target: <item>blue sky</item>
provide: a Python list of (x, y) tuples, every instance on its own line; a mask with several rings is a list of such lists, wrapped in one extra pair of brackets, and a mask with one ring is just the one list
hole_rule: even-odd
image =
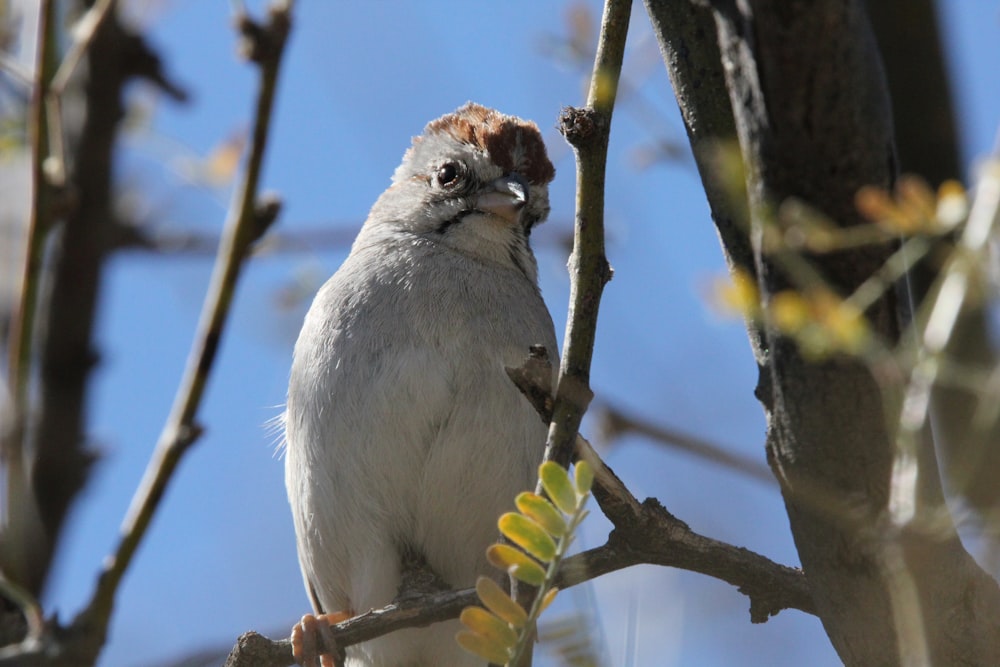
[[(569, 286), (560, 239), (573, 216), (574, 167), (571, 154), (553, 128), (560, 108), (584, 100), (584, 74), (547, 54), (543, 46), (566, 32), (565, 3), (298, 2), (294, 32), (284, 68), (263, 184), (286, 200), (279, 233), (340, 229), (352, 237), (409, 144), (425, 123), (471, 99), (538, 122), (557, 168), (550, 218), (537, 240), (542, 289), (561, 335)], [(103, 667), (139, 667), (204, 648), (229, 645), (246, 629), (283, 635), (308, 606), (299, 575), (280, 462), (265, 422), (281, 410), (294, 339), (306, 304), (283, 306), (277, 296), (302, 275), (329, 275), (343, 259), (347, 246), (262, 256), (246, 270), (200, 417), (208, 431), (183, 462), (122, 589)], [(608, 253), (616, 274), (605, 292), (592, 380), (598, 398), (626, 407), (650, 420), (698, 434), (763, 462), (764, 422), (752, 392), (756, 373), (741, 324), (722, 318), (706, 303), (710, 284), (724, 267), (697, 176), (689, 159), (639, 168), (636, 151), (654, 138), (686, 139), (641, 3), (635, 7), (625, 71), (642, 87), (642, 103), (656, 112), (648, 117), (627, 97), (616, 114), (608, 170)], [(194, 330), (211, 265), (205, 257), (164, 258), (134, 254), (116, 257), (108, 269), (97, 333), (104, 360), (95, 378), (91, 415), (94, 439), (104, 456), (69, 526), (46, 604), (67, 619), (92, 591), (98, 565), (114, 544), (119, 525), (168, 412)], [(182, 167), (248, 126), (255, 77), (235, 56), (229, 2), (176, 1), (133, 3), (174, 77), (193, 93), (192, 103), (180, 107), (137, 90), (146, 120), (128, 134), (119, 162), (120, 179), (143, 194), (157, 228), (219, 232), (229, 192), (189, 183)], [(789, 610), (761, 626), (749, 624), (747, 600), (727, 584), (686, 572), (642, 566), (603, 578), (585, 592), (566, 592), (552, 615), (583, 609), (599, 618), (613, 666), (626, 666), (626, 639), (635, 630), (634, 665), (839, 665), (817, 619)], [(652, 494), (699, 532), (755, 550), (783, 563), (797, 563), (777, 490), (637, 438), (624, 438), (605, 451), (607, 460), (640, 498)], [(995, 65), (1000, 61), (1000, 4), (983, 0), (941, 2), (966, 156), (970, 163), (993, 148), (1000, 111)], [(583, 544), (599, 545), (608, 528), (597, 516), (584, 527)]]

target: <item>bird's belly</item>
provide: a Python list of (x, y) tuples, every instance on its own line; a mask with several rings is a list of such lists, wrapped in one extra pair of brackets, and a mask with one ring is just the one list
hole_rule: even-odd
[(383, 606), (398, 594), (400, 554), (409, 549), (420, 554), (443, 581), (455, 589), (473, 585), (478, 574), (496, 574), (485, 560), (485, 548), (499, 537), (496, 522), (501, 513), (513, 509), (516, 493), (534, 487), (535, 471), (544, 447), (546, 428), (506, 375), (501, 360), (472, 364), (466, 369), (447, 368), (447, 360), (427, 350), (405, 352), (405, 361), (385, 359), (368, 382), (337, 383), (354, 388), (350, 395), (333, 388), (321, 409), (314, 405), (309, 413), (322, 417), (307, 427), (314, 435), (303, 440), (322, 443), (299, 452), (290, 447), (288, 464), (307, 469), (308, 489), (297, 498), (299, 515), (311, 525), (300, 538), (310, 555), (318, 589), (345, 593), (323, 604), (343, 606), (345, 595), (355, 612)]

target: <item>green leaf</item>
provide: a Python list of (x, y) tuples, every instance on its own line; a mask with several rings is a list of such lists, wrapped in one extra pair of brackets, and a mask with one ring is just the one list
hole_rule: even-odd
[(576, 493), (566, 470), (556, 463), (547, 460), (539, 466), (539, 477), (545, 491), (556, 506), (565, 514), (571, 514), (575, 511), (577, 502)]
[(552, 536), (559, 537), (565, 534), (567, 527), (566, 522), (561, 513), (547, 499), (532, 492), (522, 492), (516, 497), (515, 502), (519, 511), (536, 522)]
[(575, 466), (575, 484), (577, 493), (581, 496), (585, 495), (590, 492), (594, 479), (595, 474), (592, 466), (586, 460), (579, 460)]
[(480, 576), (477, 581), (476, 586), (477, 593), (481, 601), (489, 610), (508, 623), (517, 628), (523, 627), (527, 621), (527, 614), (523, 607), (511, 598), (494, 580), (484, 576)]
[(502, 665), (506, 664), (510, 657), (506, 649), (491, 642), (486, 638), (473, 632), (466, 630), (462, 630), (457, 633), (455, 637), (457, 643), (465, 650), (486, 660), (491, 663)]
[(490, 563), (496, 567), (507, 572), (519, 580), (534, 586), (538, 586), (545, 580), (545, 571), (539, 564), (526, 554), (510, 545), (502, 544), (494, 544), (487, 549), (487, 557)]
[(556, 544), (552, 537), (537, 523), (528, 517), (512, 512), (508, 512), (501, 516), (498, 522), (499, 529), (506, 537), (543, 562), (550, 562), (556, 554)]
[(545, 611), (548, 607), (555, 599), (559, 589), (554, 587), (546, 592), (540, 604), (538, 612), (539, 615)]
[(535, 564), (517, 564), (510, 566), (509, 571), (510, 575), (520, 581), (535, 587), (539, 587), (545, 582), (545, 571)]
[(490, 612), (480, 607), (473, 606), (464, 608), (460, 616), (461, 622), (474, 632), (484, 637), (494, 645), (502, 647), (509, 651), (517, 642), (517, 633), (504, 621)]

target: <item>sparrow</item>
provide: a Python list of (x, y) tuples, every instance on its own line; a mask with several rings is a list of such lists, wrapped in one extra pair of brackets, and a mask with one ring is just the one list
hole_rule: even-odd
[[(519, 366), (535, 344), (557, 355), (554, 327), (538, 286), (536, 260), (529, 244), (531, 231), (549, 215), (548, 185), (555, 173), (536, 124), (469, 102), (457, 110), (430, 122), (407, 150), (386, 191), (378, 198), (342, 266), (320, 289), (309, 310), (294, 349), (285, 414), (285, 475), (303, 579), (314, 609), (293, 632), (297, 661), (315, 665), (317, 658), (304, 637), (332, 623), (406, 597), (411, 574), (430, 573), (436, 583), (456, 590), (473, 586), (479, 575), (503, 577), (486, 562), (485, 549), (498, 538), (497, 518), (513, 507), (515, 494), (533, 487), (546, 436), (546, 426), (508, 377), (505, 368)], [(457, 620), (421, 628), (400, 630), (346, 649), (347, 667), (413, 667), (482, 665), (482, 660), (464, 652), (454, 641)]]

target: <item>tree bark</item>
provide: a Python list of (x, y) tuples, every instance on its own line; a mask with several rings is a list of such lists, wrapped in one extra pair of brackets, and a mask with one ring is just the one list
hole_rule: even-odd
[[(775, 257), (764, 252), (760, 238), (779, 204), (793, 196), (844, 226), (863, 224), (853, 205), (856, 189), (867, 184), (888, 187), (897, 174), (889, 101), (878, 54), (861, 1), (718, 0), (709, 7), (693, 2), (646, 0), (682, 110), (724, 248), (733, 265), (753, 267), (763, 302), (782, 289), (802, 287)], [(751, 339), (761, 372), (756, 392), (768, 416), (767, 459), (780, 482), (795, 542), (823, 626), (843, 661), (849, 665), (917, 664), (924, 658), (935, 664), (1000, 664), (1000, 590), (963, 549), (945, 512), (938, 511), (934, 531), (907, 529), (896, 535), (885, 530), (901, 387), (876, 374), (862, 360), (844, 355), (817, 362), (803, 357), (795, 342), (766, 327), (751, 325)], [(846, 296), (879, 268), (894, 248), (886, 245), (807, 257), (829, 287)], [(723, 105), (728, 103), (746, 174), (746, 201), (742, 207), (718, 185), (726, 180), (700, 147), (730, 138), (731, 126), (724, 121)], [(866, 312), (869, 327), (890, 347), (897, 341), (907, 304), (890, 290)], [(922, 469), (923, 500), (931, 511), (944, 509), (935, 469)], [(913, 618), (921, 629), (923, 646), (911, 648)], [(900, 605), (900, 580), (916, 604)]]

